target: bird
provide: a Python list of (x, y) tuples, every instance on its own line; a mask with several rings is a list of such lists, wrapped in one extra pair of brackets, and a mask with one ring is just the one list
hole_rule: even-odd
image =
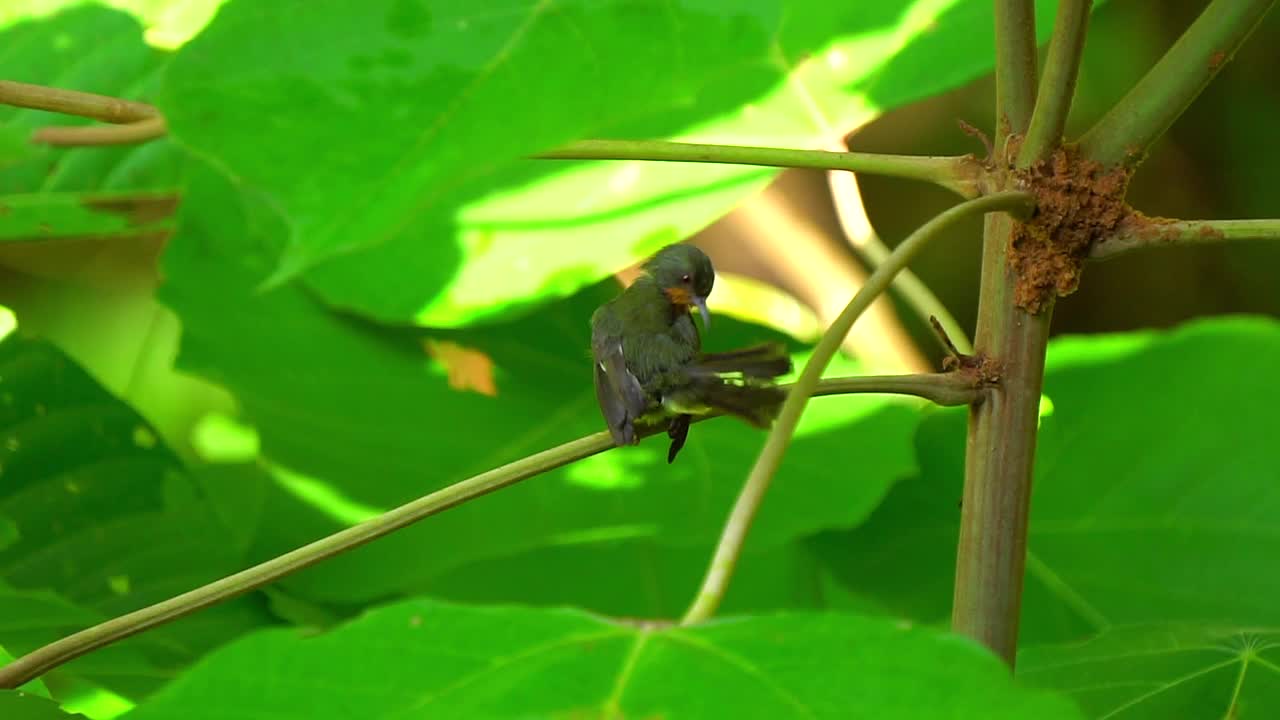
[(709, 258), (694, 245), (679, 243), (664, 247), (643, 263), (641, 275), (617, 296), (596, 309), (591, 318), (591, 350), (594, 363), (594, 385), (599, 407), (615, 445), (635, 445), (640, 440), (636, 425), (666, 425), (670, 441), (667, 463), (672, 463), (684, 444), (692, 417), (722, 411), (759, 428), (769, 428), (786, 394), (773, 380), (791, 371), (791, 360), (782, 343), (770, 342), (728, 352), (703, 353), (701, 339), (691, 313), (695, 309), (700, 313), (705, 331), (711, 323), (706, 301), (713, 288), (716, 274)]

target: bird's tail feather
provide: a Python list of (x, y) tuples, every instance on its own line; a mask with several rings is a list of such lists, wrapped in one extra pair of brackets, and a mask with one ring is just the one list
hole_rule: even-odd
[(712, 378), (697, 382), (682, 392), (688, 393), (689, 401), (710, 409), (733, 415), (757, 427), (769, 428), (787, 395), (785, 390), (772, 385), (740, 384), (718, 378)]
[(731, 374), (739, 374), (748, 379), (761, 379), (774, 378), (791, 372), (792, 364), (784, 346), (779, 343), (767, 343), (732, 351), (700, 354), (687, 370), (695, 377), (707, 377)]

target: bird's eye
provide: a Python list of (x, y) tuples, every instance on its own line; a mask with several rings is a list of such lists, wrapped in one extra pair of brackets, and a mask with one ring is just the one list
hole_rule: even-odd
[(681, 281), (686, 284), (690, 282), (691, 278), (689, 274), (685, 274), (681, 276)]

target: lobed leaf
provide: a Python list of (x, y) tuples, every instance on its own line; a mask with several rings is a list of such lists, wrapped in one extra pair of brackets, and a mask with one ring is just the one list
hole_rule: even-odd
[(452, 606), (423, 599), (377, 609), (325, 635), (307, 638), (282, 630), (254, 634), (210, 655), (198, 667), (128, 715), (131, 720), (173, 717), (371, 718), (641, 717), (694, 718), (715, 716), (753, 718), (1073, 718), (1081, 715), (1061, 698), (1015, 686), (998, 660), (967, 640), (876, 619), (834, 614), (782, 614), (768, 617), (732, 618), (693, 628), (636, 628), (571, 610)]

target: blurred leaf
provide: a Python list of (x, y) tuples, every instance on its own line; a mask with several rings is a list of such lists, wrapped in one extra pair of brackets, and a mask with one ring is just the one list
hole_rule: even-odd
[(417, 600), (375, 610), (336, 631), (307, 639), (285, 631), (260, 632), (212, 654), (200, 666), (139, 707), (131, 719), (182, 717), (199, 707), (201, 717), (370, 718), (641, 717), (685, 718), (720, 717), (798, 718), (903, 717), (1072, 719), (1081, 715), (1059, 697), (1014, 686), (1000, 661), (966, 640), (878, 620), (842, 615), (789, 615), (728, 619), (695, 628), (639, 629), (571, 610), (533, 610), (510, 607), (470, 608)]
[(29, 141), (29, 131), (5, 124), (0, 124), (0, 170), (18, 162), (38, 151)]
[(8, 720), (65, 720), (69, 718), (83, 718), (83, 715), (72, 715), (61, 710), (56, 703), (43, 697), (19, 690), (0, 690), (0, 716)]
[[(1116, 624), (1189, 621), (1242, 626), (1280, 626), (1280, 576), (1264, 571), (1280, 553), (1280, 538), (1270, 520), (1280, 513), (1280, 468), (1273, 458), (1271, 434), (1280, 391), (1269, 379), (1280, 358), (1280, 323), (1262, 318), (1222, 318), (1196, 322), (1170, 333), (1144, 333), (1128, 339), (1066, 338), (1051, 344), (1044, 391), (1053, 403), (1040, 428), (1021, 631), (1023, 645), (1073, 640)], [(851, 532), (827, 534), (817, 547), (850, 586), (912, 617), (935, 622), (949, 613), (963, 469), (964, 412), (937, 412), (922, 423), (917, 438), (921, 476), (897, 484), (867, 523)], [(1089, 361), (1090, 347), (1101, 348), (1102, 361)]]
[[(243, 549), (214, 517), (180, 464), (149, 425), (46, 343), (12, 336), (0, 344), (0, 459), (4, 482), (0, 487), (0, 513), (16, 522), (19, 540), (0, 552), (0, 576), (19, 593), (3, 600), (22, 603), (21, 609), (0, 614), (19, 624), (0, 637), (11, 649), (26, 652), (66, 632), (148, 605), (227, 574), (242, 562)], [(149, 634), (123, 647), (140, 647), (150, 661), (163, 667), (181, 663), (269, 619), (253, 600), (243, 599), (212, 609)], [(160, 678), (153, 665), (134, 663), (131, 676), (116, 662), (105, 673), (92, 656), (81, 661), (95, 681), (130, 695), (144, 692)], [(20, 591), (51, 589), (58, 595), (34, 596)]]
[(20, 538), (16, 524), (10, 519), (0, 514), (0, 550), (3, 550), (12, 545)]
[(1124, 720), (1182, 718), (1260, 718), (1276, 716), (1280, 698), (1280, 632), (1206, 625), (1150, 625), (1113, 628), (1087, 643), (1026, 649), (1018, 654), (1018, 678), (1029, 683), (1056, 689), (1073, 696), (1089, 716)]
[[(105, 621), (107, 617), (78, 606), (49, 591), (20, 591), (0, 585), (0, 640), (16, 655), (23, 655), (90, 625)], [(71, 662), (58, 671), (102, 683), (134, 695), (140, 695), (153, 689), (165, 678), (165, 673), (148, 656), (172, 654), (174, 649), (145, 636), (102, 649)]]
[[(215, 159), (281, 213), (276, 280), (302, 273), (330, 304), (390, 321), (453, 327), (575, 292), (661, 246), (690, 235), (762, 187), (777, 171), (729, 166), (520, 160), (530, 154), (589, 136), (662, 138), (800, 147), (826, 147), (882, 110), (958, 84), (991, 67), (991, 6), (947, 0), (836, 3), (814, 0), (760, 0), (732, 6), (701, 0), (666, 3), (507, 0), (489, 11), (444, 0), (382, 0), (320, 10), (296, 1), (269, 5), (233, 2), (175, 58), (159, 101), (177, 139), (195, 151)], [(292, 52), (278, 52), (280, 22), (289, 26)]]
[[(274, 555), (461, 479), (602, 428), (590, 383), (588, 320), (594, 306), (617, 290), (601, 285), (519, 321), (483, 330), (431, 333), (380, 328), (331, 312), (300, 288), (288, 286), (261, 293), (256, 289), (271, 265), (256, 224), (271, 216), (212, 173), (200, 173), (186, 191), (180, 231), (169, 247), (161, 298), (183, 318), (184, 334), (179, 364), (236, 392), (246, 421), (256, 428), (268, 475), (224, 491), (210, 482), (210, 493), (236, 508), (253, 496), (256, 511), (224, 510), (222, 515), (255, 539), (254, 558)], [(678, 463), (666, 465), (664, 438), (591, 458), (430, 519), (285, 581), (292, 591), (320, 601), (355, 602), (384, 596), (469, 562), (537, 548), (648, 537), (666, 544), (705, 547), (713, 541), (765, 435), (731, 419), (697, 425)], [(817, 529), (855, 525), (872, 509), (892, 482), (912, 470), (909, 436), (916, 419), (912, 406), (864, 396), (816, 400), (751, 536), (758, 548), (781, 544)], [(423, 347), (426, 339), (451, 342), (490, 358), (494, 394), (450, 386), (449, 371)], [(707, 346), (724, 349), (778, 336), (762, 329), (718, 318)], [(855, 476), (829, 462), (836, 455), (860, 458)]]
[[(504, 557), (471, 563), (433, 578), (415, 590), (445, 600), (475, 604), (515, 603), (548, 607), (572, 606), (615, 617), (678, 618), (693, 599), (706, 570), (711, 551), (706, 547), (673, 547), (651, 538), (546, 547)], [(833, 607), (819, 587), (820, 564), (797, 542), (744, 553), (720, 611), (724, 614), (762, 613), (781, 610), (824, 609)]]
[[(165, 47), (177, 47), (199, 31), (226, 0), (93, 0), (99, 3), (132, 13), (146, 28), (147, 40), (152, 44)], [(8, 0), (0, 10), (0, 28), (18, 21), (38, 18), (74, 6), (86, 4), (84, 0)]]
[(42, 193), (36, 194), (0, 196), (0, 215), (6, 220), (0, 228), (0, 242), (22, 242), (90, 238), (132, 237), (145, 233), (163, 233), (173, 230), (171, 215), (177, 204), (177, 197), (167, 194), (114, 194)]

